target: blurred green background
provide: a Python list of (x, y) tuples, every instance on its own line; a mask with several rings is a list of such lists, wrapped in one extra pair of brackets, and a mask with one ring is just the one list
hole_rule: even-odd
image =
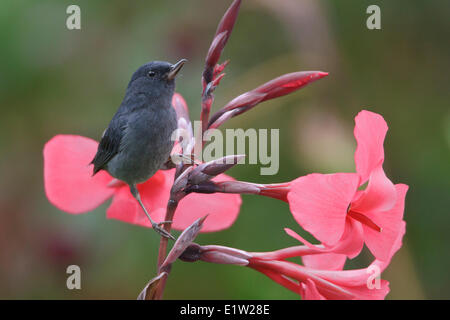
[[(69, 215), (52, 206), (44, 195), (42, 149), (45, 142), (58, 133), (77, 134), (98, 139), (119, 105), (132, 72), (146, 61), (189, 59), (176, 88), (188, 102), (192, 120), (198, 119), (203, 60), (219, 20), (231, 1), (192, 0), (188, 1), (45, 1), (1, 0), (0, 6), (0, 298), (134, 299), (155, 272), (158, 239), (150, 230), (104, 218), (108, 202), (92, 212), (82, 215)], [(259, 176), (259, 165), (241, 165), (229, 173), (238, 179), (259, 182), (283, 182), (311, 172), (354, 171), (353, 154), (356, 144), (353, 137), (354, 116), (363, 108), (382, 114), (390, 127), (385, 144), (385, 168), (392, 181), (409, 184), (405, 215), (407, 230), (403, 246), (382, 277), (392, 282), (388, 299), (450, 299), (450, 164), (449, 52), (450, 26), (450, 1), (390, 1), (244, 0), (236, 26), (222, 57), (232, 61), (216, 94), (215, 110), (239, 94), (284, 73), (301, 70), (321, 70), (330, 72), (329, 76), (295, 94), (265, 103), (242, 116), (229, 121), (228, 127), (280, 128), (280, 170), (276, 176)], [(173, 299), (298, 299), (295, 295), (258, 273), (243, 267), (178, 262), (174, 265), (164, 298)], [(197, 240), (200, 244), (222, 244), (250, 251), (267, 251), (298, 244), (282, 231), (285, 226), (300, 232), (285, 203), (256, 196), (244, 196), (241, 212), (235, 224), (222, 232), (200, 235)], [(81, 7), (82, 30), (66, 29), (66, 7), (74, 2)], [(66, 289), (66, 266), (78, 264), (82, 271), (82, 290)], [(381, 6), (382, 30), (368, 30), (366, 9), (371, 3)], [(365, 254), (348, 264), (352, 267), (367, 265), (371, 258)]]

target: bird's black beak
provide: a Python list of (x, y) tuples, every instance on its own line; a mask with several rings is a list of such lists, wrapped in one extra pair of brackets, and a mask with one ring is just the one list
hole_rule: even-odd
[(174, 79), (183, 66), (187, 61), (186, 59), (182, 59), (176, 63), (173, 65), (172, 65), (171, 69), (167, 75), (167, 78), (169, 81)]

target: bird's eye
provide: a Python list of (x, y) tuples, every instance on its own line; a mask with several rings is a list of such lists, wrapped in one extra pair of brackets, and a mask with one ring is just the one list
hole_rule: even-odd
[(149, 77), (153, 77), (157, 74), (153, 71), (149, 71), (148, 74)]

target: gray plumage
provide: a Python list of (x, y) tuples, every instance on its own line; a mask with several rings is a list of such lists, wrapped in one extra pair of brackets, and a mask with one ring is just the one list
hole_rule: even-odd
[(150, 62), (140, 67), (133, 75), (129, 83), (122, 103), (104, 133), (99, 144), (97, 152), (92, 162), (94, 166), (94, 174), (101, 170), (105, 170), (114, 177), (127, 183), (132, 193), (139, 202), (151, 221), (153, 228), (164, 236), (172, 236), (158, 227), (161, 223), (155, 224), (148, 214), (140, 199), (136, 184), (141, 183), (149, 179), (168, 159), (173, 146), (171, 135), (177, 127), (176, 113), (171, 103), (175, 88), (175, 77), (185, 62), (184, 59), (173, 65), (167, 62), (156, 61)]

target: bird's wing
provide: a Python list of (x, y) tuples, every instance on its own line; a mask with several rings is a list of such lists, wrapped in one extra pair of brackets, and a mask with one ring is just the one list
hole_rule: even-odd
[(94, 169), (93, 174), (95, 175), (98, 171), (103, 170), (105, 166), (120, 150), (121, 141), (123, 136), (126, 125), (126, 120), (120, 114), (116, 114), (116, 115), (111, 121), (108, 127), (103, 134), (99, 144), (97, 152), (94, 158), (91, 162), (91, 164), (94, 164)]

